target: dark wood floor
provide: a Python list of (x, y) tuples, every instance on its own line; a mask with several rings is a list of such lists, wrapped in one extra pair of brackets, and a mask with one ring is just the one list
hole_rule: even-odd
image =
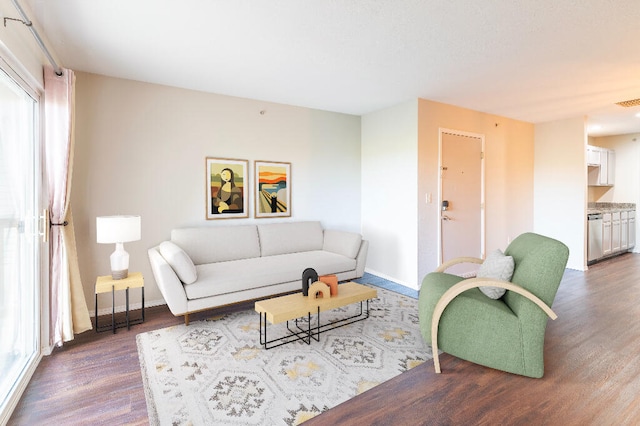
[[(311, 425), (465, 425), (469, 424), (514, 425), (640, 425), (640, 255), (627, 254), (592, 266), (587, 273), (567, 270), (553, 307), (559, 318), (548, 323), (545, 345), (545, 376), (541, 379), (530, 379), (478, 366), (445, 354), (441, 356), (442, 374), (436, 375), (429, 361), (307, 422)], [(119, 330), (117, 334), (88, 332), (43, 359), (8, 424), (13, 425), (58, 424), (148, 424), (135, 339), (137, 333), (182, 323), (181, 319), (173, 317), (164, 306), (147, 309), (146, 321), (129, 331)], [(210, 315), (205, 313), (195, 316), (194, 320)], [(237, 305), (233, 310), (251, 308)]]

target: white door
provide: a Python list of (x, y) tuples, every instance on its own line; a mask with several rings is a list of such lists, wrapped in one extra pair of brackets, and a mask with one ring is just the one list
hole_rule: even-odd
[[(441, 258), (442, 262), (461, 256), (482, 258), (484, 254), (484, 217), (483, 213), (484, 197), (483, 185), (484, 179), (483, 174), (483, 136), (460, 132), (441, 130), (440, 134), (441, 146), (441, 168), (440, 172), (441, 184), (440, 211)], [(478, 265), (463, 264), (452, 268), (447, 272), (463, 275), (468, 275), (477, 271)]]

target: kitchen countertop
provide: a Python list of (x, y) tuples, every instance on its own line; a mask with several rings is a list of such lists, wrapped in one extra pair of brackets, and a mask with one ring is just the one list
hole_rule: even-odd
[(636, 210), (636, 203), (620, 203), (602, 202), (597, 203), (588, 203), (587, 214), (600, 213), (606, 213), (619, 211)]

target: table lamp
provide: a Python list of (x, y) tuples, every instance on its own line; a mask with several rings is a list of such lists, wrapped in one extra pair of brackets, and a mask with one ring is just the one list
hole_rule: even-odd
[(116, 250), (111, 254), (110, 259), (112, 278), (115, 280), (123, 279), (128, 277), (129, 255), (124, 249), (123, 243), (127, 242), (136, 241), (141, 239), (141, 216), (128, 215), (120, 215), (116, 216), (102, 216), (96, 218), (97, 243), (116, 243)]

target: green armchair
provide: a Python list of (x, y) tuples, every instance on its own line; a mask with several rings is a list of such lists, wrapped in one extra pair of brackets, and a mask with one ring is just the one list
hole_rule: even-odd
[[(555, 319), (556, 315), (550, 308), (553, 302), (567, 263), (569, 252), (568, 247), (559, 241), (533, 233), (525, 233), (514, 239), (505, 251), (504, 255), (513, 257), (514, 271), (510, 282), (486, 278), (465, 278), (443, 272), (449, 267), (460, 262), (482, 263), (482, 259), (470, 258), (459, 258), (445, 263), (423, 279), (419, 297), (419, 316), (421, 333), (426, 342), (431, 342), (436, 372), (440, 373), (438, 350), (475, 363), (508, 372), (536, 378), (542, 377), (544, 373), (543, 350), (547, 316)], [(502, 287), (508, 291), (499, 299), (489, 298), (478, 289), (482, 286)]]

